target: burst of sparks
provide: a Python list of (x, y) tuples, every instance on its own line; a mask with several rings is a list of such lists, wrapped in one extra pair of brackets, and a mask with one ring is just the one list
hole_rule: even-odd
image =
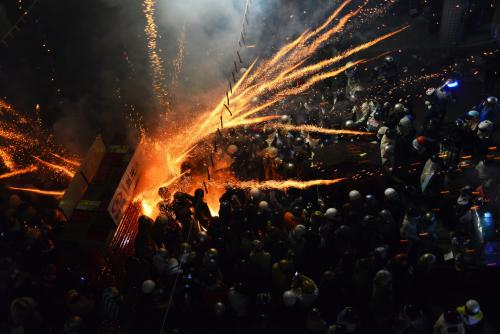
[(10, 187), (9, 187), (7, 188), (11, 190), (18, 191), (32, 193), (40, 195), (50, 196), (57, 197), (61, 197), (63, 196), (65, 191), (44, 190), (33, 188)]
[(165, 81), (164, 69), (160, 55), (159, 55), (157, 42), (158, 36), (158, 32), (155, 20), (155, 0), (145, 0), (143, 4), (146, 21), (146, 25), (144, 30), (147, 38), (148, 54), (151, 65), (153, 87), (160, 103), (164, 108), (168, 108), (168, 92), (164, 85)]
[(36, 166), (32, 165), (25, 168), (17, 170), (15, 170), (11, 172), (0, 175), (0, 179), (4, 179), (11, 178), (17, 176), (26, 174), (37, 171), (38, 169)]
[[(352, 0), (346, 0), (329, 16), (325, 22), (316, 29), (306, 31), (293, 41), (285, 45), (269, 60), (259, 61), (255, 60), (241, 76), (230, 85), (230, 90), (212, 110), (200, 114), (200, 116), (186, 124), (173, 124), (177, 131), (173, 135), (170, 127), (157, 139), (147, 139), (148, 144), (152, 146), (151, 152), (158, 154), (163, 158), (150, 157), (150, 164), (139, 190), (138, 198), (147, 206), (152, 207), (159, 201), (158, 188), (176, 177), (184, 160), (178, 157), (187, 156), (194, 146), (210, 137), (218, 129), (220, 130), (274, 120), (277, 116), (260, 115), (287, 98), (301, 94), (323, 80), (336, 77), (351, 67), (367, 62), (372, 59), (360, 59), (334, 68), (330, 68), (337, 63), (391, 37), (404, 31), (407, 27), (401, 28), (343, 52), (336, 57), (303, 66), (306, 62), (310, 62), (314, 54), (335, 35), (343, 31), (348, 23), (360, 13), (366, 3), (340, 17), (341, 13)], [(319, 180), (304, 184), (324, 183), (339, 182), (330, 180)], [(290, 181), (289, 185), (304, 186), (300, 181)], [(283, 186), (284, 183), (268, 183), (268, 185)], [(184, 189), (188, 192), (201, 185), (197, 184), (191, 189)], [(217, 152), (217, 137), (213, 148)], [(212, 196), (211, 188), (217, 182), (213, 182), (209, 185)], [(165, 175), (165, 170), (169, 170), (169, 175)]]

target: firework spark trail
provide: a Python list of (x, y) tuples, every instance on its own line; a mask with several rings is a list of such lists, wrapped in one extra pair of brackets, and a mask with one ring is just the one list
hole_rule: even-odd
[(365, 136), (374, 135), (374, 133), (368, 132), (356, 131), (340, 129), (331, 129), (323, 128), (311, 125), (299, 125), (277, 124), (273, 124), (269, 126), (271, 126), (279, 129), (283, 129), (289, 131), (301, 131), (319, 133), (325, 134), (352, 135), (358, 135)]
[(347, 180), (346, 178), (338, 178), (331, 180), (313, 180), (309, 181), (291, 180), (280, 181), (276, 180), (272, 180), (260, 182), (256, 181), (241, 181), (231, 185), (237, 188), (241, 188), (248, 189), (252, 188), (265, 189), (269, 189), (284, 190), (292, 188), (300, 189), (304, 189), (309, 188), (315, 186), (327, 186), (335, 184)]
[(335, 70), (323, 73), (317, 74), (309, 79), (306, 83), (299, 86), (295, 88), (291, 88), (286, 90), (279, 93), (279, 96), (286, 97), (284, 96), (297, 95), (306, 91), (312, 87), (319, 82), (331, 78), (333, 78), (344, 72), (348, 69), (360, 64), (367, 62), (367, 59), (363, 59), (353, 62), (347, 64), (342, 67)]
[[(255, 72), (249, 79), (247, 83), (252, 83), (263, 76), (265, 77), (269, 77), (283, 70), (284, 68), (289, 70), (292, 67), (303, 61), (316, 51), (332, 36), (344, 28), (351, 18), (357, 15), (367, 2), (358, 7), (358, 9), (345, 15), (339, 21), (334, 27), (316, 37), (310, 45), (305, 46), (305, 41), (315, 36), (329, 25), (338, 15), (342, 10), (351, 0), (348, 0), (343, 3), (325, 22), (322, 29), (317, 29), (311, 33), (305, 32), (299, 38), (283, 47), (277, 54), (271, 62), (266, 63), (258, 69)], [(293, 53), (289, 51), (293, 49)], [(286, 59), (283, 57), (287, 55)]]
[(290, 75), (285, 78), (287, 80), (295, 80), (305, 75), (317, 72), (342, 60), (352, 55), (369, 48), (407, 29), (410, 26), (405, 26), (401, 28), (386, 34), (370, 41), (345, 51), (340, 54), (336, 56), (317, 63), (313, 65), (307, 66), (301, 69), (294, 72)]
[(173, 61), (172, 63), (173, 67), (172, 80), (171, 87), (172, 85), (172, 90), (175, 90), (178, 85), (178, 79), (182, 70), (183, 64), (184, 64), (185, 50), (185, 27), (186, 23), (184, 23), (182, 30), (179, 36), (177, 44), (178, 52), (177, 56)]
[(19, 133), (0, 128), (0, 137), (2, 137), (2, 138), (14, 141), (25, 142), (31, 141), (32, 140), (23, 135)]
[(158, 36), (157, 26), (155, 22), (155, 0), (145, 0), (143, 4), (145, 17), (146, 17), (146, 25), (144, 30), (147, 37), (148, 54), (151, 65), (153, 83), (153, 87), (160, 103), (164, 107), (168, 107), (168, 90), (164, 87), (165, 79), (164, 70), (158, 50), (157, 40)]
[(4, 149), (6, 148), (0, 148), (0, 157), (2, 160), (5, 166), (11, 171), (14, 169), (15, 169), (16, 165), (14, 161), (12, 156)]
[(308, 55), (312, 53), (317, 51), (327, 41), (335, 34), (344, 28), (351, 18), (352, 18), (359, 14), (362, 9), (367, 5), (368, 1), (367, 0), (355, 10), (350, 12), (340, 19), (338, 23), (332, 28), (326, 32), (318, 36), (312, 43), (302, 50), (301, 50), (303, 54)]
[(274, 80), (268, 82), (260, 86), (259, 89), (263, 90), (274, 89), (278, 89), (289, 84), (294, 81), (302, 78), (307, 75), (313, 74), (322, 70), (332, 65), (353, 55), (369, 48), (407, 29), (410, 26), (406, 26), (391, 32), (365, 43), (345, 51), (336, 56), (298, 70), (294, 70), (304, 62), (292, 66), (289, 70), (285, 71)]
[[(241, 93), (232, 98), (233, 104), (237, 105), (233, 110), (233, 116), (237, 116), (238, 121), (225, 123), (229, 125), (240, 125), (243, 119), (269, 107), (280, 101), (285, 96), (297, 95), (307, 90), (320, 81), (337, 76), (345, 70), (360, 63), (364, 62), (364, 60), (357, 61), (335, 70), (324, 73), (318, 74), (308, 79), (306, 83), (298, 87), (286, 89), (279, 91), (281, 89), (291, 84), (293, 80), (299, 80), (311, 74), (318, 72), (334, 63), (368, 48), (407, 29), (409, 27), (403, 27), (395, 31), (389, 33), (371, 41), (363, 44), (351, 49), (336, 57), (309, 66), (302, 70), (298, 70), (289, 75), (278, 74), (277, 78), (273, 80), (265, 80), (261, 83), (248, 87)], [(241, 109), (248, 110), (248, 106), (252, 100), (268, 90), (278, 90), (276, 94), (270, 98), (263, 104), (248, 111), (241, 115)], [(316, 51), (316, 46), (311, 50)], [(263, 68), (268, 67), (264, 63)], [(288, 73), (291, 69), (285, 69)], [(342, 18), (341, 22), (346, 22)], [(350, 14), (354, 15), (357, 11)], [(295, 63), (292, 68), (297, 66)]]
[(17, 176), (22, 175), (33, 172), (37, 171), (38, 169), (36, 166), (32, 165), (25, 168), (17, 170), (7, 173), (0, 175), (0, 179), (5, 179)]
[[(158, 188), (178, 175), (183, 161), (180, 157), (186, 157), (193, 148), (200, 142), (207, 139), (218, 130), (265, 122), (274, 119), (278, 116), (268, 116), (260, 114), (289, 97), (303, 93), (321, 81), (341, 75), (345, 70), (357, 65), (377, 58), (359, 60), (322, 72), (327, 67), (374, 45), (379, 42), (403, 31), (406, 27), (382, 36), (369, 42), (363, 43), (344, 52), (338, 59), (312, 63), (305, 71), (300, 69), (305, 62), (310, 60), (317, 50), (327, 42), (335, 34), (343, 30), (348, 22), (359, 14), (367, 2), (337, 20), (336, 24), (332, 24), (343, 8), (338, 8), (320, 27), (314, 30), (305, 32), (296, 39), (279, 50), (271, 60), (261, 62), (257, 65), (256, 59), (231, 88), (231, 93), (221, 98), (214, 108), (203, 113), (189, 123), (182, 126), (175, 126), (179, 129), (174, 134), (166, 133), (164, 138), (152, 139), (148, 141), (163, 158), (152, 158), (155, 162), (144, 177), (137, 196), (145, 206), (154, 207), (159, 200)], [(267, 185), (283, 186), (284, 183), (268, 183)], [(332, 183), (336, 181), (331, 180), (311, 181)], [(299, 187), (305, 184), (298, 181), (293, 181)], [(225, 104), (230, 96), (230, 106)], [(218, 139), (214, 138), (214, 148)], [(209, 185), (214, 188), (215, 183)], [(229, 107), (231, 112), (226, 112)]]
[(63, 166), (62, 166), (45, 161), (39, 158), (40, 157), (33, 156), (33, 158), (45, 166), (51, 169), (59, 172), (70, 178), (73, 178), (75, 174), (75, 172), (74, 172)]
[(55, 153), (51, 152), (50, 154), (58, 159), (67, 163), (75, 167), (79, 167), (81, 163), (77, 161), (71, 160)]
[(57, 197), (61, 197), (64, 195), (65, 191), (44, 190), (33, 188), (28, 188), (12, 187), (8, 187), (8, 189), (16, 191), (19, 191), (32, 193), (42, 195)]

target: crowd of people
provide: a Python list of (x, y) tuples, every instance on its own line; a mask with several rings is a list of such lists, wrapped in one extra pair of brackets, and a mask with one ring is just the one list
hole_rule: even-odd
[(437, 309), (431, 286), (438, 268), (445, 266), (458, 273), (500, 263), (487, 244), (495, 245), (498, 238), (495, 225), (500, 206), (495, 120), (500, 109), (497, 97), (487, 97), (471, 110), (466, 110), (457, 118), (447, 114), (461, 81), (454, 77), (424, 93), (425, 115), (417, 115), (414, 108), (416, 101), (408, 96), (391, 97), (388, 101), (372, 98), (384, 94), (369, 94), (366, 87), (382, 87), (398, 80), (400, 73), (395, 59), (388, 55), (368, 79), (360, 76), (355, 67), (347, 71), (342, 89), (334, 90), (328, 85), (305, 98), (284, 102), (280, 111), (282, 124), (304, 124), (369, 132), (373, 135), (359, 137), (287, 131), (270, 126), (245, 128), (228, 132), (220, 147), (232, 157), (231, 172), (242, 180), (309, 179), (320, 173), (315, 154), (332, 143), (352, 143), (380, 148), (380, 161), (373, 161), (375, 173), (372, 179), (304, 189), (271, 190), (227, 188), (221, 198), (218, 215), (213, 216), (204, 198), (205, 192), (201, 188), (190, 194), (159, 189), (161, 214), (157, 217), (140, 216), (133, 257), (128, 258), (119, 278), (109, 284), (89, 284), (86, 276), (67, 263), (60, 265), (66, 249), (59, 248), (57, 236), (67, 223), (55, 206), (36, 197), (2, 191), (2, 222), (0, 226), (0, 320), (2, 333), (230, 333), (274, 332), (278, 333), (477, 333), (486, 330), (480, 299), (466, 295), (461, 303)]

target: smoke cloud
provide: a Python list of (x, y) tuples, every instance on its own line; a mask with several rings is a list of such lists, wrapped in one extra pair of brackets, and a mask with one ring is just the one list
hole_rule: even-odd
[[(109, 139), (120, 132), (135, 136), (127, 128), (127, 124), (143, 122), (148, 129), (158, 125), (158, 116), (162, 111), (155, 98), (151, 83), (151, 72), (147, 50), (147, 39), (144, 32), (146, 21), (143, 11), (142, 1), (130, 0), (98, 0), (97, 6), (78, 5), (81, 22), (93, 22), (94, 29), (86, 30), (83, 44), (75, 53), (84, 50), (87, 61), (98, 64), (97, 68), (77, 79), (85, 82), (85, 89), (80, 90), (76, 101), (68, 101), (57, 119), (55, 128), (56, 136), (76, 146), (89, 141), (99, 132)], [(172, 1), (156, 1), (155, 20), (158, 27), (158, 50), (165, 73), (165, 86), (174, 99), (174, 113), (188, 116), (201, 108), (210, 107), (212, 101), (219, 99), (227, 88), (234, 62), (238, 60), (236, 53), (244, 19), (246, 0), (176, 0)], [(245, 44), (240, 48), (244, 67), (257, 57), (266, 57), (288, 40), (328, 15), (335, 4), (330, 0), (298, 1), (278, 1), (252, 0), (249, 7), (248, 22), (245, 27)], [(173, 63), (178, 56), (180, 35), (184, 35), (185, 55), (176, 88), (172, 87)], [(65, 58), (75, 59), (70, 47)], [(82, 36), (74, 36), (78, 43), (82, 43)], [(74, 133), (85, 139), (75, 140)], [(73, 131), (62, 131), (67, 128)], [(85, 30), (84, 26), (77, 30)]]

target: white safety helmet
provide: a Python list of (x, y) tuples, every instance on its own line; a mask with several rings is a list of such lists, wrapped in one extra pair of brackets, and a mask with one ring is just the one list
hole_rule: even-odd
[(338, 215), (338, 210), (335, 208), (329, 208), (325, 211), (324, 216), (324, 217), (330, 220), (334, 220)]
[(489, 138), (493, 130), (494, 125), (493, 122), (492, 122), (488, 120), (483, 120), (485, 121), (480, 122), (478, 126), (478, 130), (477, 135), (480, 139), (485, 139)]
[(250, 195), (252, 199), (259, 199), (261, 191), (257, 188), (252, 188), (250, 191)]
[(397, 191), (393, 188), (388, 188), (384, 190), (384, 195), (386, 199), (394, 199), (398, 197), (398, 195)]
[(349, 199), (352, 201), (357, 201), (362, 199), (362, 196), (360, 192), (356, 190), (351, 190), (349, 193)]
[(259, 209), (262, 210), (268, 210), (269, 208), (269, 203), (266, 201), (263, 201), (259, 202)]

